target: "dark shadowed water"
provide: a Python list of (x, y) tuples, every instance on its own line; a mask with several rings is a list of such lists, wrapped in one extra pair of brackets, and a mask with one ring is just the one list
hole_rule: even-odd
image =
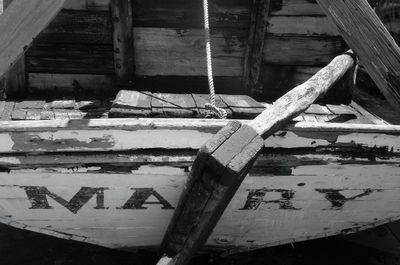
[[(95, 246), (66, 241), (33, 233), (10, 228), (0, 225), (0, 265), (117, 265), (155, 265), (157, 260), (156, 254), (150, 252), (130, 253), (111, 250)], [(400, 254), (388, 253), (359, 245), (340, 238), (333, 237), (320, 240), (314, 240), (306, 242), (270, 248), (263, 250), (226, 257), (222, 257), (216, 254), (198, 257), (191, 263), (195, 265), (201, 264), (206, 265), (242, 265), (246, 264), (257, 265), (265, 264), (272, 265), (367, 265), (371, 264), (382, 265), (389, 265), (400, 264)]]

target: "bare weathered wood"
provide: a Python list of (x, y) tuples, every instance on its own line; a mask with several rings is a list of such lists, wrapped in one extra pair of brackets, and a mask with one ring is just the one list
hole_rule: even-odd
[(355, 63), (351, 55), (346, 54), (337, 57), (326, 67), (320, 71), (305, 83), (295, 88), (279, 99), (255, 119), (246, 125), (236, 122), (231, 122), (201, 148), (195, 161), (173, 217), (165, 234), (162, 246), (164, 252), (168, 257), (173, 258), (169, 263), (182, 265), (187, 263), (196, 252), (207, 240), (213, 229), (253, 164), (264, 145), (264, 140), (283, 127), (291, 120), (305, 110), (316, 100), (323, 95), (341, 78), (353, 67)]
[[(26, 95), (26, 90), (27, 80), (25, 63), (25, 55), (22, 55), (21, 58), (16, 61), (11, 67), (4, 77), (5, 82), (4, 85), (4, 94), (2, 94), (2, 97), (6, 95), (13, 97), (22, 97)], [(12, 0), (3, 1), (3, 11), (7, 9), (7, 7), (11, 4)]]
[[(336, 81), (340, 79), (353, 67), (355, 62), (349, 54), (345, 54), (335, 58), (329, 65), (322, 69), (306, 82), (293, 89), (274, 103), (273, 108), (268, 108), (260, 115), (250, 123), (250, 126), (256, 130), (258, 134), (267, 137), (276, 130), (283, 124), (292, 119), (305, 110), (316, 100), (322, 96), (334, 85)], [(296, 105), (292, 103), (296, 101)]]
[(115, 77), (111, 75), (100, 75), (78, 74), (49, 74), (29, 73), (29, 90), (36, 95), (76, 95), (88, 94), (92, 95), (98, 95), (102, 96), (117, 93), (114, 89), (115, 85)]
[(349, 45), (354, 51), (372, 78), (391, 105), (398, 110), (400, 110), (400, 49), (384, 25), (366, 0), (342, 1), (316, 0), (324, 11), (337, 26), (341, 34)]
[(268, 19), (270, 4), (270, 0), (253, 0), (252, 8), (251, 13), (250, 26), (245, 57), (244, 64), (243, 85), (245, 94), (252, 95), (257, 95), (261, 94), (262, 87), (259, 83), (260, 70), (262, 62), (262, 56), (264, 48), (264, 44), (267, 27), (267, 23)]
[(133, 85), (135, 72), (134, 59), (134, 50), (133, 27), (133, 11), (132, 0), (111, 0), (111, 8), (113, 24), (114, 61), (115, 69), (117, 80), (120, 85)]
[(0, 32), (2, 32), (0, 39), (0, 79), (4, 75), (15, 62), (24, 54), (26, 50), (31, 44), (33, 39), (42, 31), (61, 9), (65, 1), (65, 0), (46, 1), (44, 0), (14, 0), (12, 4), (7, 9), (5, 13), (0, 16)]
[(115, 107), (120, 108), (141, 109), (151, 109), (151, 96), (148, 95), (140, 92), (136, 91), (121, 90), (114, 101), (112, 106)]

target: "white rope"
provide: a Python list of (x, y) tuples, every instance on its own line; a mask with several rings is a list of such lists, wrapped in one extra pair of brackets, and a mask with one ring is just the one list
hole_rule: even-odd
[(203, 0), (204, 18), (204, 27), (206, 47), (207, 67), (207, 72), (210, 94), (210, 103), (208, 103), (204, 106), (209, 110), (212, 111), (213, 114), (219, 118), (226, 119), (227, 117), (227, 112), (223, 109), (216, 106), (216, 99), (214, 83), (213, 74), (212, 60), (211, 43), (210, 32), (209, 19), (209, 15), (208, 0)]

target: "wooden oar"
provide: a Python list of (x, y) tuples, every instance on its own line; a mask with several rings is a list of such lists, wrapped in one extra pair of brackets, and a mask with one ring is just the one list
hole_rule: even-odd
[(264, 146), (264, 140), (283, 127), (298, 115), (304, 111), (314, 102), (323, 95), (355, 65), (352, 53), (348, 53), (335, 58), (330, 64), (321, 70), (306, 82), (287, 93), (246, 126), (237, 121), (232, 121), (201, 148), (195, 160), (179, 201), (177, 208), (165, 234), (162, 245), (163, 256), (158, 264), (174, 264), (185, 265), (197, 251), (207, 240), (212, 231), (251, 167), (257, 156)]

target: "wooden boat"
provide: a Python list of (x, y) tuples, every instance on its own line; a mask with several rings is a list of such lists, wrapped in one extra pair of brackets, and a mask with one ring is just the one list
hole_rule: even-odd
[[(121, 62), (130, 64), (128, 59), (120, 55), (123, 49), (116, 51), (115, 46), (122, 47), (116, 33), (123, 25), (117, 2), (105, 0), (85, 1), (68, 0), (52, 23), (44, 29), (4, 81), (7, 98), (0, 102), (0, 223), (61, 238), (121, 249), (155, 248), (159, 246), (199, 147), (225, 125), (227, 121), (200, 118), (205, 106), (199, 93), (207, 91), (201, 16), (194, 1), (133, 1), (133, 15), (126, 14), (133, 24), (134, 54), (136, 73), (134, 80), (121, 73)], [(349, 99), (350, 93), (328, 96), (324, 102), (313, 105), (290, 125), (265, 141), (265, 149), (225, 212), (207, 243), (207, 248), (240, 251), (359, 231), (400, 219), (400, 124), (398, 116), (383, 100), (358, 88), (353, 92), (354, 100)], [(346, 48), (337, 31), (314, 2), (302, 0), (272, 1), (260, 78), (251, 90), (243, 91), (242, 80), (247, 37), (252, 15), (250, 1), (214, 1), (212, 10), (216, 84), (220, 97), (220, 104), (236, 119), (252, 118), (266, 107), (246, 97), (232, 95), (249, 93), (261, 101), (271, 100), (304, 81)], [(121, 101), (116, 100), (110, 109), (109, 97), (114, 98), (121, 87), (132, 88), (132, 81), (135, 89), (148, 92), (120, 92)], [(129, 105), (131, 101), (142, 102), (137, 105)], [(25, 99), (14, 99), (27, 94)]]

